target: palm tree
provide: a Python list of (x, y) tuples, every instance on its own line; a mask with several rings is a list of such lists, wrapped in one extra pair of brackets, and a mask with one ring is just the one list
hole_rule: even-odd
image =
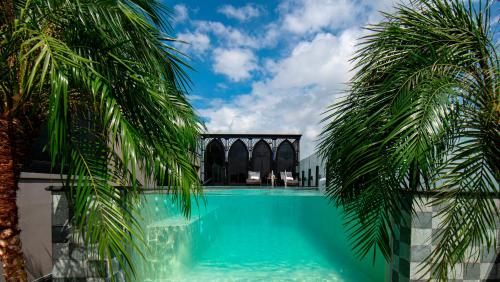
[(73, 207), (73, 225), (87, 246), (95, 247), (100, 259), (116, 258), (128, 275), (133, 273), (129, 252), (131, 248), (139, 251), (139, 243), (133, 237), (139, 237), (136, 202), (141, 190), (137, 179), (141, 172), (145, 172), (146, 183), (159, 182), (168, 184), (169, 190), (181, 204), (185, 213), (190, 213), (190, 192), (201, 192), (191, 152), (196, 148), (200, 124), (185, 96), (189, 81), (184, 70), (186, 66), (177, 53), (169, 44), (173, 39), (169, 37), (168, 12), (157, 0), (100, 1), (34, 0), (17, 1), (7, 0), (0, 4), (0, 253), (6, 281), (27, 281), (19, 233), (16, 194), (22, 161), (33, 135), (42, 121), (47, 122), (49, 138), (47, 147), (54, 169), (69, 176), (63, 180)]
[(338, 205), (344, 207), (347, 224), (351, 226), (350, 235), (358, 255), (363, 257), (378, 247), (387, 260), (391, 255), (390, 238), (394, 236), (401, 214), (413, 211), (407, 200), (410, 194), (417, 199), (427, 192), (435, 193), (432, 205), (447, 204), (438, 216), (443, 218), (443, 228), (438, 235), (440, 241), (426, 261), (434, 276), (446, 280), (448, 268), (466, 257), (466, 247), (494, 246), (495, 239), (488, 231), (497, 227), (499, 215), (492, 196), (499, 197), (500, 161), (500, 123), (499, 62), (490, 27), (492, 3), (465, 3), (460, 0), (423, 0), (397, 5), (393, 14), (385, 13), (383, 21), (368, 28), (353, 59), (356, 73), (351, 80), (347, 94), (342, 100), (329, 107), (325, 117), (326, 124), (322, 133), (319, 149), (327, 164), (327, 195)]

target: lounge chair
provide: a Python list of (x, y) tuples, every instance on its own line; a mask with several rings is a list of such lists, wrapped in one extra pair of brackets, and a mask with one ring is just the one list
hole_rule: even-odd
[(248, 177), (246, 180), (246, 184), (249, 185), (261, 185), (261, 181), (260, 172), (249, 171), (248, 173)]
[(298, 180), (293, 178), (292, 173), (290, 172), (284, 171), (286, 172), (280, 172), (280, 177), (283, 182), (284, 185), (287, 186), (297, 186), (299, 185), (299, 181)]

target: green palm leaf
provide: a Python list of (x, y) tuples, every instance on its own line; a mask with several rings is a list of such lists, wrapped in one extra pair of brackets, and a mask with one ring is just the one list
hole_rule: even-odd
[[(73, 207), (73, 224), (84, 243), (100, 260), (115, 258), (130, 280), (134, 272), (130, 251), (142, 252), (141, 233), (137, 220), (139, 216), (138, 203), (142, 186), (164, 183), (188, 217), (191, 207), (191, 194), (202, 195), (193, 157), (198, 144), (198, 133), (201, 129), (200, 121), (185, 96), (190, 84), (186, 71), (189, 67), (183, 60), (183, 56), (169, 44), (174, 40), (167, 33), (170, 29), (168, 23), (169, 11), (159, 1), (151, 0), (123, 1), (102, 1), (33, 0), (15, 2), (15, 23), (2, 22), (0, 56), (2, 60), (0, 107), (1, 114), (17, 118), (34, 119), (41, 117), (48, 123), (49, 139), (47, 146), (53, 165), (67, 169), (66, 188)], [(112, 271), (113, 264), (107, 263), (108, 270)]]
[(386, 258), (390, 257), (390, 238), (395, 236), (394, 230), (400, 222), (401, 213), (412, 212), (411, 206), (405, 203), (405, 194), (416, 192), (435, 192), (434, 205), (448, 204), (439, 216), (444, 217), (440, 243), (427, 260), (435, 276), (446, 279), (449, 267), (465, 258), (467, 247), (494, 246), (491, 230), (497, 227), (499, 215), (492, 198), (499, 195), (500, 163), (499, 143), (500, 139), (499, 65), (489, 26), (491, 3), (464, 5), (462, 1), (429, 0), (397, 5), (395, 14), (384, 14), (385, 20), (368, 28), (369, 34), (363, 38), (354, 59), (356, 73), (343, 100), (329, 108), (323, 121), (327, 122), (321, 136), (320, 151), (327, 164), (327, 194), (340, 206), (344, 207), (347, 223), (353, 223), (351, 237), (357, 253), (364, 257), (371, 248), (379, 247)]

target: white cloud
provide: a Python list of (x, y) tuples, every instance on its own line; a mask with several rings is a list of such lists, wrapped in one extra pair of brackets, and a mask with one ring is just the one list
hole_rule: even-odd
[(301, 34), (302, 33), (318, 31), (326, 27), (340, 27), (345, 26), (349, 23), (354, 20), (356, 4), (350, 0), (300, 0), (286, 3), (287, 6), (282, 6), (282, 8), (287, 10), (292, 7), (291, 11), (285, 15), (283, 22), (283, 27), (290, 32)]
[(230, 88), (224, 83), (217, 83), (216, 86), (217, 88), (222, 89), (224, 90)]
[(303, 41), (297, 44), (289, 57), (284, 59), (274, 66), (274, 78), (268, 83), (274, 88), (305, 87), (313, 85), (320, 85), (332, 87), (336, 87), (339, 81), (346, 82), (349, 78), (347, 70), (351, 67), (348, 61), (353, 52), (355, 40), (359, 33), (355, 31), (348, 30), (343, 32), (341, 36), (337, 37), (329, 33), (318, 33), (312, 41)]
[(242, 7), (238, 8), (237, 8), (231, 5), (225, 5), (219, 8), (218, 12), (223, 14), (227, 17), (236, 19), (240, 21), (246, 21), (259, 16), (261, 11), (261, 9), (257, 6), (252, 4), (248, 4)]
[(303, 133), (301, 158), (313, 152), (314, 142), (321, 130), (320, 122), (322, 113), (334, 100), (336, 95), (340, 93), (349, 79), (351, 66), (348, 61), (354, 51), (355, 40), (362, 32), (358, 29), (349, 29), (338, 36), (328, 33), (322, 33), (315, 36), (312, 40), (299, 42), (287, 57), (276, 61), (268, 60), (266, 65), (271, 66), (271, 76), (266, 80), (254, 83), (250, 93), (238, 96), (230, 102), (200, 110), (201, 115), (208, 118), (207, 125), (209, 132), (257, 132), (280, 133)]
[(243, 47), (256, 48), (260, 45), (257, 39), (233, 27), (225, 25), (219, 22), (209, 21), (196, 21), (194, 24), (198, 32), (211, 33), (217, 37), (219, 41), (219, 43), (227, 47)]
[[(265, 31), (255, 36), (238, 29), (215, 22), (197, 21), (197, 31), (213, 34), (218, 38), (219, 47), (214, 53), (214, 71), (225, 75), (235, 82), (251, 78), (253, 72), (259, 71), (265, 78), (253, 83), (249, 93), (235, 96), (229, 101), (218, 101), (199, 111), (207, 120), (206, 124), (209, 132), (238, 132), (299, 133), (303, 134), (301, 145), (301, 158), (313, 152), (316, 140), (321, 130), (321, 114), (345, 89), (345, 85), (352, 76), (350, 59), (354, 53), (356, 40), (367, 32), (360, 28), (369, 23), (378, 22), (381, 17), (378, 11), (383, 10), (388, 11), (396, 0), (283, 0), (278, 11), (280, 15), (278, 20), (267, 24)], [(278, 40), (283, 48), (279, 53), (285, 56), (281, 58), (257, 58), (251, 50), (276, 46)], [(258, 66), (259, 61), (263, 66)]]
[(239, 81), (247, 79), (251, 77), (251, 72), (257, 69), (257, 59), (253, 52), (249, 49), (235, 48), (230, 49), (216, 48), (213, 53), (214, 64), (213, 66), (214, 72), (226, 75), (230, 79), (233, 81)]
[(188, 14), (188, 10), (186, 6), (181, 4), (178, 4), (174, 6), (174, 14), (173, 19), (174, 23), (179, 23), (184, 21), (188, 19), (189, 18)]
[(493, 17), (490, 22), (490, 25), (493, 26), (498, 25), (500, 21), (500, 16), (498, 15), (494, 17)]
[(192, 95), (188, 95), (188, 99), (191, 101), (200, 101), (204, 100), (204, 97), (203, 97), (199, 95), (195, 95), (191, 94)]
[(222, 47), (229, 48), (242, 48), (240, 47), (255, 49), (268, 48), (276, 46), (279, 37), (281, 32), (280, 27), (277, 23), (270, 23), (264, 26), (264, 28), (260, 29), (258, 35), (251, 34), (233, 26), (227, 26), (220, 22), (199, 20), (197, 21), (193, 21), (193, 25), (195, 32), (209, 34), (213, 35), (217, 39), (217, 43)]
[(337, 30), (347, 28), (352, 26), (365, 24), (367, 21), (371, 22), (378, 18), (378, 11), (390, 8), (393, 4), (395, 0), (381, 0), (377, 1), (367, 0), (361, 0), (357, 1), (351, 0), (286, 0), (278, 7), (283, 18), (282, 23), (283, 29), (296, 34), (301, 34), (321, 31), (324, 30)]
[(186, 42), (184, 43), (176, 43), (176, 47), (182, 51), (188, 53), (192, 53), (195, 55), (199, 55), (204, 53), (210, 46), (210, 39), (208, 35), (198, 32), (190, 33), (192, 32), (187, 32), (183, 33), (179, 33), (177, 36), (177, 39)]

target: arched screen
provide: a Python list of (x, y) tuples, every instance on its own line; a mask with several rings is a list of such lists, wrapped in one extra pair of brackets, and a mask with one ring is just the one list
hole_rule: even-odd
[(277, 157), (276, 161), (278, 172), (289, 171), (295, 173), (294, 169), (295, 161), (295, 151), (291, 143), (287, 141), (283, 141), (278, 148), (277, 153)]
[(228, 157), (229, 161), (228, 168), (229, 182), (231, 183), (238, 184), (245, 183), (247, 177), (248, 167), (248, 151), (245, 145), (241, 140), (236, 140), (238, 141), (234, 142), (229, 151)]
[(259, 171), (262, 178), (266, 178), (271, 170), (272, 152), (268, 144), (264, 140), (259, 140), (254, 147), (252, 154), (252, 171)]
[(217, 140), (213, 140), (207, 145), (205, 153), (205, 177), (204, 181), (210, 184), (222, 184), (224, 181), (225, 172), (224, 163), (225, 157), (224, 148), (221, 142)]

